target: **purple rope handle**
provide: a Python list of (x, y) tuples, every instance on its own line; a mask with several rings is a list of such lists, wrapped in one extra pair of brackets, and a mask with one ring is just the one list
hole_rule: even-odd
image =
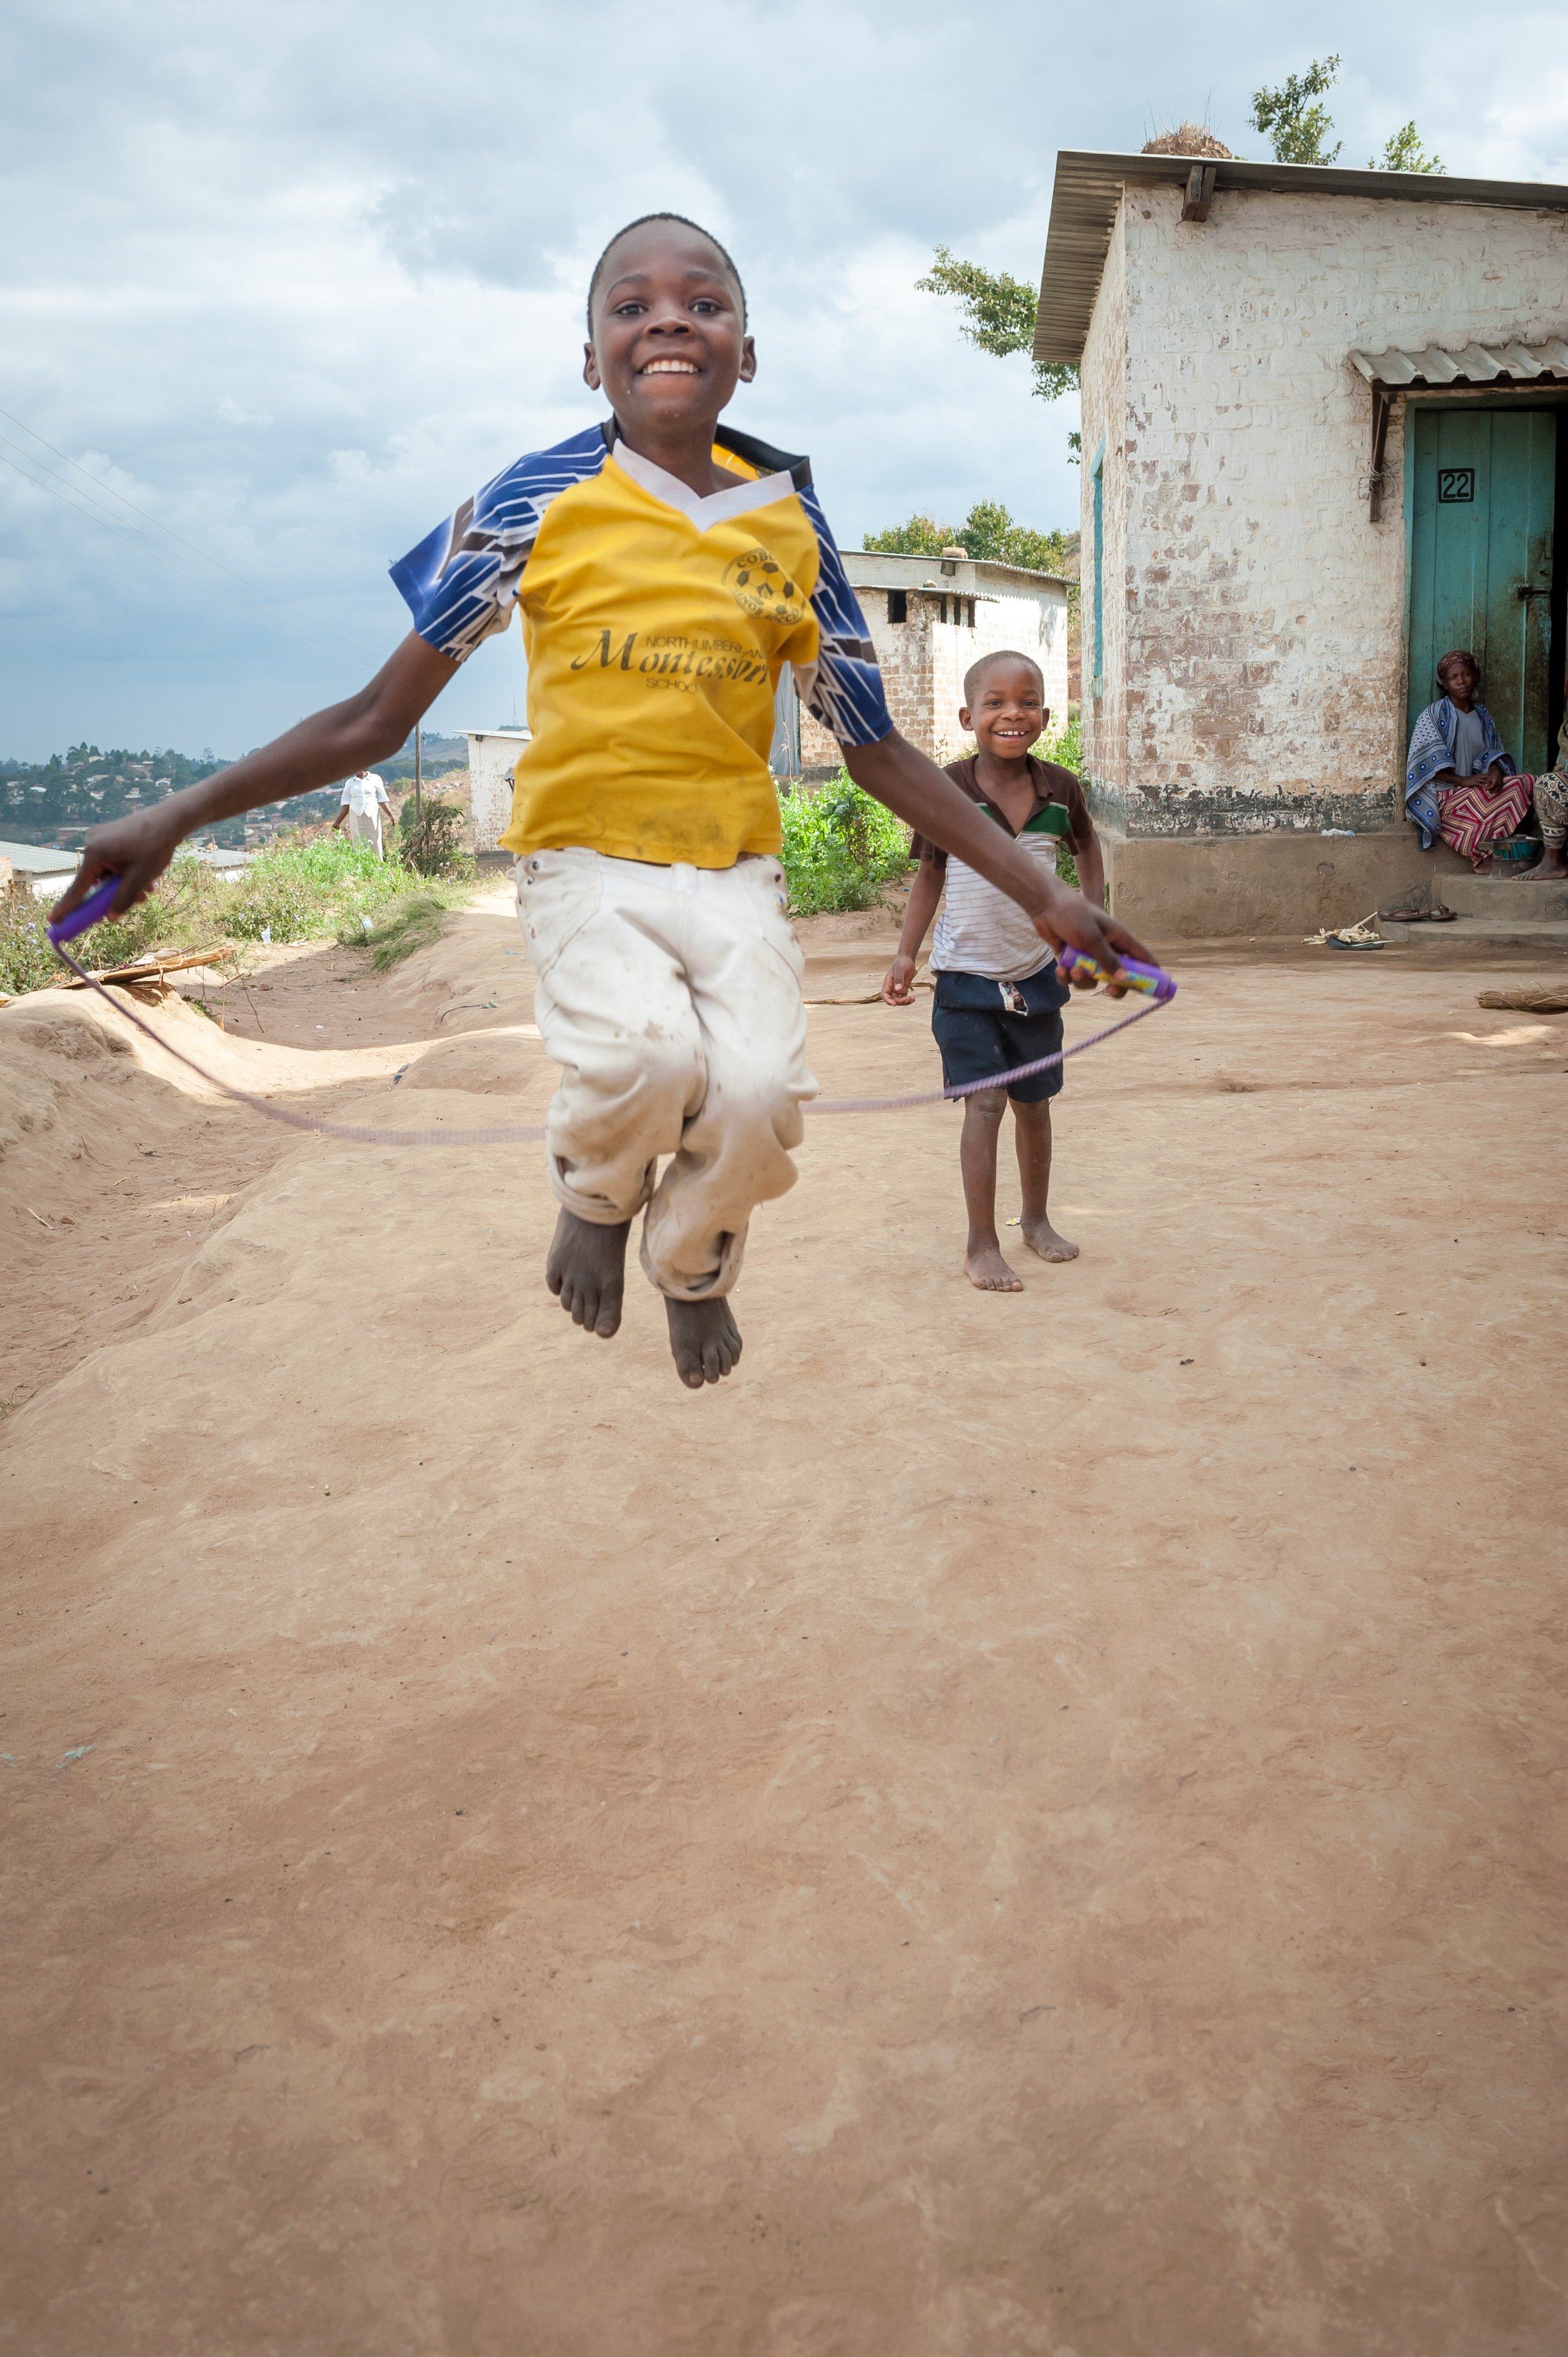
[[(547, 1135), (543, 1125), (455, 1130), (403, 1130), (327, 1123), (287, 1109), (210, 1074), (180, 1049), (174, 1047), (129, 1007), (121, 1006), (57, 939), (50, 945), (76, 976), (156, 1046), (210, 1087), (267, 1118), (303, 1132), (351, 1142), (409, 1146), (429, 1143), (457, 1146), (538, 1142)], [(1004, 1073), (940, 1090), (892, 1099), (855, 1099), (806, 1103), (804, 1112), (821, 1116), (906, 1110), (961, 1099), (982, 1091), (1001, 1088), (1059, 1065), (1128, 1028), (1169, 1002), (1150, 998), (1126, 1017), (1075, 1044)]]

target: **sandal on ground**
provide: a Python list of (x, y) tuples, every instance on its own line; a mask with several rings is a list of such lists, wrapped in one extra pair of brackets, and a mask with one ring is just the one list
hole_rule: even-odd
[(1429, 913), (1429, 920), (1441, 923), (1456, 921), (1457, 912), (1445, 907), (1432, 909)]
[(1423, 909), (1406, 908), (1380, 912), (1380, 920), (1409, 923), (1429, 920), (1433, 912)]

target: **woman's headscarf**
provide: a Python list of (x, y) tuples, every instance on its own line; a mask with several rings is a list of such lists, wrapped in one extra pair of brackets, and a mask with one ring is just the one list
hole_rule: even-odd
[(1478, 682), (1479, 678), (1479, 666), (1473, 653), (1466, 650), (1455, 649), (1441, 657), (1435, 666), (1435, 676), (1439, 685), (1444, 685), (1444, 674), (1449, 666), (1461, 662), (1468, 664)]

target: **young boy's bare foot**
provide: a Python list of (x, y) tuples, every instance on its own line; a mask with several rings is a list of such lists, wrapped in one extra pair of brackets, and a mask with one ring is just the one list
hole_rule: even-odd
[(970, 1282), (979, 1289), (999, 1292), (1023, 1292), (1025, 1288), (1021, 1281), (1004, 1259), (998, 1245), (973, 1247), (966, 1255), (963, 1266)]
[(725, 1297), (720, 1297), (695, 1302), (665, 1297), (671, 1351), (682, 1383), (694, 1390), (720, 1381), (730, 1373), (741, 1355), (743, 1342)]
[(1054, 1263), (1067, 1262), (1079, 1256), (1079, 1248), (1056, 1232), (1047, 1220), (1043, 1217), (1037, 1220), (1024, 1219), (1021, 1222), (1021, 1233), (1026, 1243), (1043, 1259)]
[(606, 1225), (590, 1224), (562, 1208), (547, 1258), (545, 1282), (564, 1308), (584, 1329), (607, 1339), (617, 1333), (621, 1318), (625, 1258), (631, 1222)]

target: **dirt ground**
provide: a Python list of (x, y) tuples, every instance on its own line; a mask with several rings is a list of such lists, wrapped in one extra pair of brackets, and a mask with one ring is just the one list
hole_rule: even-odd
[[(1563, 1156), (1568, 1021), (1477, 1007), (1509, 975), (1305, 952), (1263, 963), (1194, 958), (1175, 1006), (1072, 1066), (1058, 1110), (1055, 1215), (1083, 1257), (1049, 1268), (1014, 1246), (1025, 1294), (984, 1297), (965, 1285), (953, 1110), (811, 1121), (796, 1191), (757, 1216), (737, 1303), (746, 1355), (721, 1390), (683, 1393), (641, 1279), (614, 1343), (582, 1339), (540, 1282), (553, 1212), (536, 1148), (392, 1148), (303, 1140), (201, 1091), (83, 994), (48, 993), (0, 1012), (0, 1211), (8, 1241), (0, 1465), (11, 1639), (4, 1711), (6, 2190), (0, 2341), (49, 2357), (1482, 2357), (1568, 2347), (1568, 2131), (1563, 2126)], [(166, 1003), (154, 1019), (214, 1069), (329, 1115), (413, 1126), (537, 1120), (551, 1089), (514, 925), (498, 895), (385, 982), (339, 950), (278, 952), (215, 1025)], [(811, 1060), (830, 1097), (937, 1085), (926, 1007), (816, 1006)], [(892, 939), (841, 922), (814, 929), (811, 996), (872, 988)]]

